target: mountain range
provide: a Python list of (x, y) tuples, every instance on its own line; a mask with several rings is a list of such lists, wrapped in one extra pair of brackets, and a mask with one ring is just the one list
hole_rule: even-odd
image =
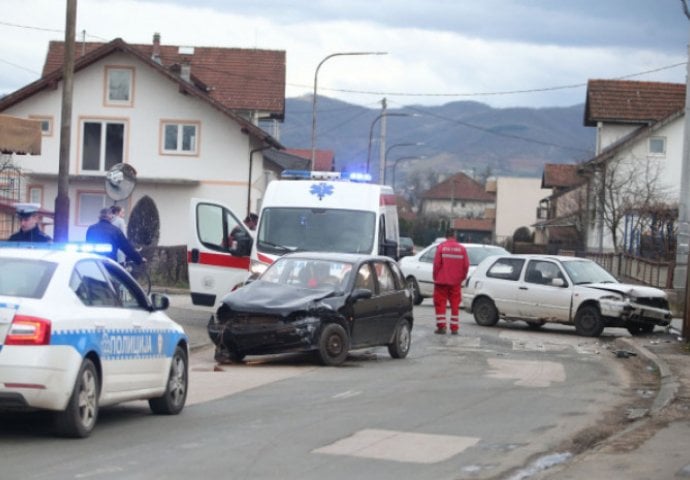
[[(593, 157), (596, 131), (583, 125), (584, 104), (567, 107), (532, 108), (495, 108), (475, 101), (457, 101), (438, 106), (409, 105), (386, 109), (385, 117), (380, 117), (383, 109), (358, 106), (319, 95), (317, 103), (316, 147), (322, 150), (332, 150), (335, 155), (336, 170), (365, 171), (369, 160), (369, 170), (377, 179), (379, 170), (379, 138), (382, 121), (386, 122), (387, 182), (389, 184), (392, 166), (396, 165), (396, 185), (404, 182), (414, 173), (446, 175), (462, 171), (476, 177), (483, 175), (529, 177), (541, 177), (545, 163), (577, 163)], [(272, 126), (261, 124), (288, 148), (311, 148), (312, 118), (312, 96), (286, 98), (285, 121), (278, 125), (278, 131), (271, 131)]]

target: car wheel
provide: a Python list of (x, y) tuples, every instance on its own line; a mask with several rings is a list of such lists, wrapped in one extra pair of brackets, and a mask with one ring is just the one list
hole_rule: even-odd
[(99, 397), (99, 386), (98, 375), (94, 363), (89, 359), (84, 359), (76, 379), (72, 394), (65, 410), (56, 414), (55, 421), (56, 429), (58, 434), (66, 437), (83, 438), (89, 436), (95, 426), (98, 417), (99, 407), (98, 403)]
[(629, 323), (626, 327), (630, 334), (634, 336), (652, 333), (655, 325), (651, 324)]
[(474, 301), (472, 308), (474, 318), (476, 323), (482, 326), (494, 326), (498, 321), (498, 313), (493, 301), (486, 297), (481, 297)]
[(409, 351), (411, 343), (411, 332), (410, 325), (408, 320), (401, 320), (398, 324), (393, 338), (393, 342), (387, 346), (389, 353), (392, 358), (401, 359), (406, 357)]
[(546, 323), (543, 321), (527, 321), (528, 328), (532, 330), (538, 330)]
[(414, 277), (408, 277), (407, 281), (410, 289), (412, 293), (413, 301), (414, 305), (420, 305), (423, 300), (418, 283)]
[(342, 364), (346, 359), (349, 349), (349, 338), (345, 329), (340, 325), (336, 323), (332, 323), (325, 326), (324, 327), (319, 338), (318, 349), (318, 357), (322, 364), (328, 366), (336, 366)]
[(149, 405), (153, 413), (171, 415), (178, 414), (183, 408), (185, 404), (188, 388), (188, 369), (187, 356), (185, 351), (182, 347), (177, 346), (173, 355), (165, 392), (162, 396), (155, 398), (149, 399)]
[(591, 305), (588, 305), (581, 308), (576, 315), (575, 320), (575, 325), (576, 333), (581, 336), (598, 337), (602, 332), (605, 326), (604, 322), (597, 308)]

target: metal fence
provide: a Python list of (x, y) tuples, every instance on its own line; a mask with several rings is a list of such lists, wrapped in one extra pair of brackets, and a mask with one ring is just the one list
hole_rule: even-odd
[(657, 261), (622, 253), (596, 253), (586, 252), (584, 256), (595, 261), (604, 267), (608, 271), (619, 279), (628, 282), (638, 283), (663, 289), (673, 289), (673, 274), (675, 266), (675, 261)]

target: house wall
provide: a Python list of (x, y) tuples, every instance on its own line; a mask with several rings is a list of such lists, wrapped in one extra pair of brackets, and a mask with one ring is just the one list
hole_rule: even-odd
[(537, 222), (536, 213), (540, 200), (547, 196), (549, 192), (541, 188), (541, 178), (498, 177), (497, 182), (496, 211), (495, 224), (495, 241), (499, 244), (512, 237), (516, 229), (524, 226), (529, 227), (533, 231), (532, 225)]
[[(116, 53), (75, 73), (70, 156), (70, 175), (103, 175), (105, 172), (83, 171), (81, 165), (82, 122), (86, 119), (115, 119), (126, 123), (124, 160), (137, 170), (138, 183), (126, 208), (128, 214), (138, 199), (147, 194), (157, 205), (161, 221), (160, 245), (175, 245), (187, 243), (189, 199), (194, 196), (214, 199), (230, 206), (241, 219), (247, 213), (247, 189), (252, 185), (251, 210), (256, 211), (265, 187), (262, 152), (256, 152), (253, 157), (252, 178), (249, 182), (249, 158), (251, 149), (255, 147), (247, 134), (242, 133), (240, 124), (223, 114), (206, 102), (179, 92), (178, 85), (139, 60), (122, 53)], [(31, 172), (56, 175), (58, 171), (62, 82), (57, 89), (43, 91), (8, 109), (5, 113), (22, 117), (33, 115), (53, 117), (52, 136), (43, 136), (42, 155), (17, 157), (19, 166), (30, 176)], [(193, 156), (161, 154), (162, 123), (163, 119), (198, 123), (198, 153)], [(128, 66), (134, 68), (133, 103), (130, 107), (104, 105), (105, 66)], [(76, 191), (86, 189), (104, 192), (104, 182), (89, 183), (71, 181), (69, 237), (74, 241), (84, 239), (85, 226), (77, 224)], [(55, 182), (43, 180), (45, 208), (53, 209), (57, 186)], [(174, 180), (185, 181), (186, 185), (175, 184)]]
[(637, 129), (641, 125), (625, 125), (606, 123), (602, 123), (597, 128), (597, 149), (596, 154), (598, 154), (606, 148)]

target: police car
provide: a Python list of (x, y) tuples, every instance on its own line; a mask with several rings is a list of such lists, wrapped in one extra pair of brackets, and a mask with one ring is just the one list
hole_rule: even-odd
[(0, 250), (0, 410), (39, 409), (54, 411), (56, 432), (62, 436), (87, 437), (96, 425), (100, 407), (137, 399), (148, 399), (151, 410), (159, 414), (177, 414), (184, 408), (188, 385), (188, 339), (183, 329), (163, 312), (168, 306), (168, 298), (157, 293), (148, 297), (128, 273), (116, 263), (103, 256), (76, 250), (85, 249), (54, 244), (50, 249), (32, 244), (17, 248), (6, 244)]

